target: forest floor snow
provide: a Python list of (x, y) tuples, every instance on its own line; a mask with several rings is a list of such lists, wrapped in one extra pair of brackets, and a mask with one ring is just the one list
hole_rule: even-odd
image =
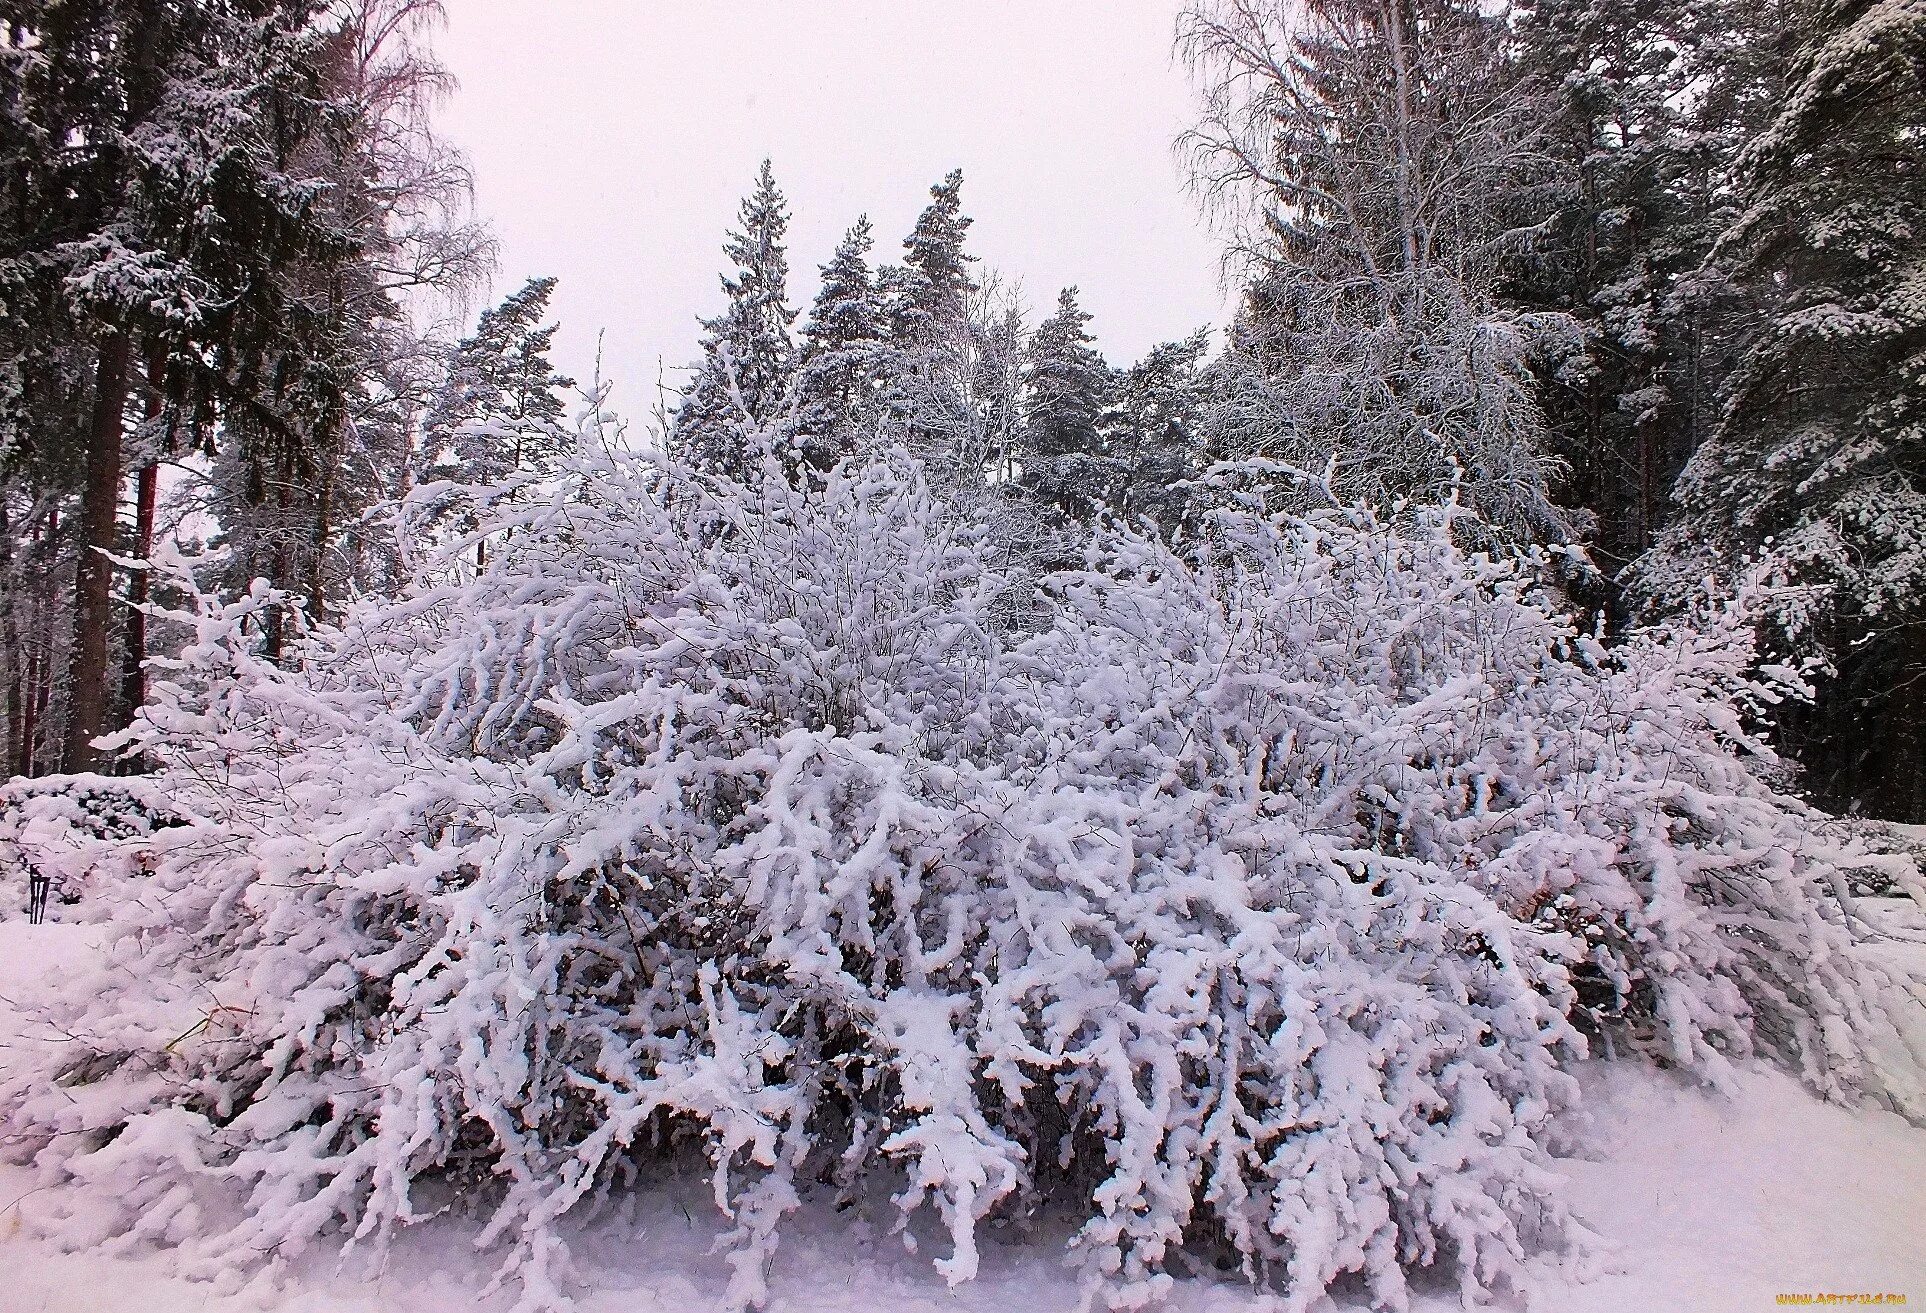
[[(1573, 1209), (1603, 1240), (1588, 1263), (1545, 1261), (1535, 1304), (1551, 1313), (1752, 1312), (1778, 1307), (1780, 1295), (1902, 1294), (1914, 1308), (1926, 1304), (1926, 1132), (1885, 1111), (1823, 1104), (1783, 1072), (1748, 1066), (1727, 1094), (1715, 1094), (1648, 1067), (1595, 1061), (1582, 1074), (1588, 1115), (1582, 1155), (1563, 1160)], [(512, 1298), (479, 1299), (491, 1265), (469, 1247), (454, 1221), (419, 1227), (372, 1273), (331, 1261), (311, 1262), (275, 1290), (224, 1291), (168, 1276), (166, 1257), (60, 1253), (22, 1232), (17, 1204), (32, 1182), (22, 1168), (0, 1168), (0, 1313), (451, 1313), (509, 1307)], [(923, 1256), (906, 1254), (899, 1236), (826, 1210), (805, 1213), (782, 1243), (771, 1280), (772, 1308), (783, 1313), (1055, 1313), (1077, 1305), (1075, 1277), (1060, 1261), (1060, 1238), (989, 1238), (978, 1279), (950, 1291)], [(718, 1307), (728, 1271), (711, 1251), (719, 1222), (701, 1183), (691, 1180), (640, 1193), (628, 1220), (586, 1228), (575, 1240), (580, 1313), (680, 1313)], [(24, 1012), (37, 986), (96, 950), (95, 926), (0, 922), (0, 1064), (27, 1046), (61, 1042), (36, 1028)], [(1240, 1286), (1200, 1278), (1178, 1282), (1170, 1313), (1256, 1313), (1274, 1304)], [(1868, 920), (1901, 936), (1868, 947), (1926, 964), (1926, 915), (1894, 900), (1863, 900)], [(1418, 1313), (1457, 1308), (1454, 1292), (1414, 1300)]]

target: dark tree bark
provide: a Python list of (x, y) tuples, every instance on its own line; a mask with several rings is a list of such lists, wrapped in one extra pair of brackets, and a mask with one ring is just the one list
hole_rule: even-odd
[(96, 768), (100, 756), (92, 741), (107, 728), (110, 632), (112, 623), (112, 565), (102, 552), (115, 549), (121, 473), (124, 414), (129, 392), (129, 342), (124, 334), (112, 331), (101, 345), (98, 363), (76, 570), (73, 646), (70, 662), (69, 710), (62, 767), (71, 773)]
[(36, 773), (35, 750), (35, 739), (38, 732), (40, 713), (44, 705), (42, 667), (45, 656), (37, 650), (27, 655), (21, 695), (23, 703), (14, 773), (29, 777)]
[[(128, 614), (125, 622), (119, 727), (131, 724), (134, 715), (145, 701), (146, 691), (144, 660), (147, 654), (144, 607), (150, 596), (148, 572), (142, 570), (131, 572), (127, 590)], [(157, 502), (158, 462), (143, 465), (138, 474), (134, 555), (144, 561), (151, 556)]]
[[(150, 595), (149, 575), (145, 570), (131, 572), (127, 592), (128, 611), (123, 652), (119, 728), (132, 723), (133, 716), (145, 702), (146, 686), (144, 664), (146, 653), (145, 605)], [(135, 535), (132, 554), (143, 561), (151, 557), (157, 500), (159, 463), (157, 458), (145, 462), (138, 471)], [(144, 417), (150, 425), (160, 417), (162, 406), (162, 365), (158, 356), (150, 363)]]
[[(26, 667), (23, 720), (18, 749), (19, 754), (15, 773), (33, 777), (39, 770), (37, 744), (51, 698), (51, 621), (48, 583), (42, 579), (35, 588), (30, 630), (33, 640)], [(60, 518), (57, 510), (49, 510), (38, 553), (41, 562), (48, 567), (57, 558)]]
[(0, 648), (3, 652), (7, 675), (7, 734), (3, 759), (7, 772), (13, 773), (21, 756), (22, 729), (26, 714), (25, 699), (29, 694), (23, 677), (25, 656), (19, 634), (15, 599), (21, 596), (12, 548), (13, 539), (12, 526), (4, 504), (0, 501), (0, 583), (6, 588), (5, 596), (0, 599)]
[(334, 450), (327, 453), (325, 465), (319, 472), (315, 517), (313, 525), (306, 611), (315, 624), (325, 623), (327, 614), (326, 589), (326, 556), (331, 538), (333, 525), (335, 480), (340, 461), (340, 451)]

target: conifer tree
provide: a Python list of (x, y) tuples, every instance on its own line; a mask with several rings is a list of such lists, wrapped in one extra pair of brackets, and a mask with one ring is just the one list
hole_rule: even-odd
[[(224, 529), (227, 580), (238, 587), (259, 576), (302, 600), (309, 618), (320, 621), (357, 581), (352, 573), (367, 556), (367, 515), (405, 489), (413, 464), (410, 439), (419, 398), (410, 387), (394, 388), (421, 353), (403, 302), (410, 295), (460, 293), (477, 284), (492, 263), (492, 240), (467, 214), (471, 188), (466, 163), (428, 131), (427, 107), (450, 80), (420, 36), (441, 14), (440, 0), (340, 0), (315, 32), (314, 70), (327, 111), (315, 129), (289, 139), (283, 148), (316, 179), (310, 213), (327, 240), (290, 249), (249, 283), (263, 305), (227, 351), (212, 508)], [(279, 650), (283, 617), (277, 612), (265, 618), (270, 650)]]
[(1187, 338), (1154, 346), (1142, 359), (1116, 376), (1110, 411), (1105, 420), (1108, 448), (1114, 460), (1115, 481), (1105, 496), (1109, 511), (1130, 523), (1146, 517), (1167, 533), (1182, 524), (1189, 503), (1181, 484), (1199, 472), (1210, 456), (1203, 446), (1202, 415), (1209, 391), (1204, 361), (1211, 343), (1210, 329), (1200, 329)]
[(1789, 92), (1742, 160), (1744, 207), (1719, 242), (1750, 308), (1739, 363), (1726, 383), (1722, 423), (1685, 469), (1676, 489), (1683, 513), (1644, 569), (1659, 591), (1721, 569), (1747, 550), (1762, 550), (1795, 588), (1774, 621), (1781, 643), (1822, 654), (1832, 667), (1812, 711), (1791, 710), (1781, 721), (1818, 797), (1838, 807), (1858, 803), (1901, 819), (1926, 819), (1926, 667), (1920, 635), (1926, 628), (1926, 301), (1920, 292), (1926, 232), (1926, 10), (1902, 0), (1813, 0), (1795, 15)]
[(1500, 295), (1523, 308), (1568, 314), (1580, 332), (1567, 350), (1541, 361), (1539, 390), (1554, 448), (1570, 466), (1561, 492), (1594, 520), (1587, 546), (1607, 579), (1653, 542), (1669, 512), (1669, 487), (1686, 459), (1716, 423), (1718, 383), (1731, 366), (1733, 289), (1708, 260), (1720, 229), (1735, 216), (1730, 207), (1737, 156), (1768, 98), (1757, 57), (1767, 49), (1771, 11), (1712, 0), (1683, 5), (1654, 0), (1534, 0), (1515, 27), (1522, 70), (1557, 93), (1545, 147), (1563, 176), (1550, 211), (1541, 196), (1509, 198), (1518, 224), (1543, 222), (1544, 237), (1506, 271)]
[[(20, 380), (16, 408), (0, 404), (0, 479), (11, 481), (5, 558), (44, 560), (41, 578), (71, 577), (73, 601), (33, 620), (45, 643), (1, 641), (13, 760), (53, 766), (44, 744), (56, 721), (68, 769), (97, 765), (94, 737), (123, 723), (143, 695), (144, 623), (115, 596), (107, 552), (148, 555), (158, 502), (156, 462), (193, 444), (216, 456), (214, 486), (234, 573), (302, 591), (318, 615), (343, 557), (342, 534), (400, 470), (396, 400), (381, 381), (411, 339), (397, 297), (402, 290), (447, 285), (487, 253), (481, 228), (445, 222), (468, 193), (460, 158), (434, 145), (419, 109), (446, 80), (414, 36), (440, 10), (435, 0), (76, 0), (9, 4), (0, 94), (8, 120), (0, 142), (0, 284), (6, 287), (0, 382)], [(117, 515), (131, 477), (136, 512), (130, 540)], [(124, 600), (145, 600), (144, 575), (133, 574)], [(49, 655), (62, 650), (65, 681), (49, 678)]]
[[(560, 392), (574, 386), (574, 381), (556, 371), (548, 357), (558, 325), (544, 324), (556, 279), (534, 277), (498, 305), (482, 313), (475, 332), (448, 352), (445, 372), (423, 419), (421, 460), (427, 477), (493, 489), (518, 476), (544, 477), (555, 472), (573, 447), (574, 436), (564, 422), (565, 408)], [(486, 565), (487, 546), (475, 543), (476, 567)], [(459, 523), (464, 530), (473, 528), (473, 516), (462, 515)]]
[(1076, 287), (1061, 291), (1055, 313), (1040, 324), (1029, 342), (1024, 367), (1024, 410), (1020, 444), (1021, 483), (1028, 495), (1064, 516), (1086, 520), (1105, 504), (1107, 490), (1116, 482), (1114, 464), (1105, 453), (1103, 420), (1113, 392), (1112, 372), (1095, 349), (1087, 327), (1090, 317), (1078, 304)]
[(450, 351), (446, 374), (424, 423), (431, 473), (448, 475), (467, 483), (492, 486), (516, 474), (551, 472), (568, 451), (571, 441), (561, 394), (575, 382), (554, 369), (549, 356), (558, 325), (544, 323), (557, 280), (551, 277), (534, 278), (481, 316), (475, 332)]
[(886, 354), (886, 314), (867, 260), (874, 238), (866, 215), (850, 228), (821, 272), (821, 284), (803, 331), (796, 383), (795, 442), (803, 461), (822, 470), (851, 449), (856, 435), (852, 431), (876, 400)]
[(786, 201), (776, 184), (769, 160), (763, 161), (753, 190), (740, 206), (737, 230), (728, 233), (723, 249), (736, 268), (720, 280), (728, 303), (720, 315), (705, 321), (702, 359), (672, 423), (672, 440), (696, 465), (719, 470), (741, 470), (756, 436), (779, 419), (794, 366), (791, 325), (797, 314), (787, 303)]
[(877, 282), (888, 325), (888, 351), (882, 362), (882, 420), (892, 439), (919, 453), (953, 495), (976, 497), (988, 478), (1008, 478), (1018, 447), (1024, 314), (1016, 298), (992, 274), (979, 280), (970, 271), (977, 258), (963, 250), (971, 219), (961, 211), (961, 171), (953, 171), (931, 189), (931, 201), (904, 242), (904, 263), (880, 269)]
[(905, 243), (904, 265), (885, 269), (882, 280), (889, 304), (891, 334), (898, 343), (929, 344), (946, 329), (966, 318), (970, 294), (977, 289), (969, 269), (976, 259), (962, 249), (972, 220), (962, 213), (960, 194), (963, 177), (960, 170), (954, 170), (931, 189), (931, 203), (925, 208)]
[[(268, 272), (297, 253), (339, 245), (316, 198), (321, 180), (295, 147), (339, 123), (325, 84), (326, 34), (309, 0), (271, 0), (244, 8), (202, 0), (86, 0), (71, 4), (25, 3), (10, 7), (0, 97), (11, 115), (0, 249), (12, 320), (9, 371), (50, 400), (62, 393), (79, 405), (27, 403), (16, 412), (14, 451), (68, 449), (73, 458), (36, 461), (42, 471), (66, 470), (75, 482), (42, 491), (71, 497), (73, 579), (62, 760), (67, 769), (87, 769), (98, 761), (93, 739), (116, 722), (114, 643), (123, 636), (106, 552), (124, 551), (117, 515), (129, 458), (151, 467), (152, 443), (129, 449), (130, 413), (205, 427), (210, 411), (236, 398), (284, 387), (292, 369), (265, 380), (234, 367), (239, 343), (286, 337), (304, 307), (287, 303)], [(145, 474), (140, 521), (151, 523), (151, 474)]]

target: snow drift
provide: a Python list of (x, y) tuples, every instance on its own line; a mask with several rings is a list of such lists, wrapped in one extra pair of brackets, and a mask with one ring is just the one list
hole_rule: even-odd
[(1304, 1307), (1346, 1273), (1396, 1307), (1412, 1270), (1443, 1271), (1470, 1296), (1522, 1281), (1529, 1253), (1578, 1241), (1549, 1162), (1552, 1119), (1578, 1098), (1571, 1063), (1591, 1051), (1642, 1053), (1717, 1080), (1733, 1058), (1766, 1053), (1833, 1097), (1867, 1091), (1919, 1111), (1875, 971), (1850, 953), (1842, 868), (1875, 859), (1820, 840), (1814, 817), (1761, 782), (1770, 758), (1736, 708), (1769, 700), (1736, 617), (1604, 647), (1570, 625), (1521, 564), (1464, 551), (1452, 511), (1278, 513), (1229, 497), (1184, 551), (1115, 529), (1080, 570), (1034, 581), (1005, 557), (993, 526), (947, 507), (903, 456), (846, 464), (801, 490), (772, 475), (745, 485), (645, 459), (585, 463), (550, 491), (527, 485), (478, 509), (490, 564), (477, 576), (470, 537), (426, 557), (403, 597), (359, 606), (272, 665), (257, 648), (271, 592), (197, 602), (194, 643), (161, 676), (136, 734), (179, 825), (93, 843), (140, 847), (139, 874), (114, 882), (115, 983), (77, 981), (57, 1019), (77, 1043), (0, 1079), (0, 1111), (48, 1184), (21, 1209), (64, 1242), (176, 1245), (189, 1272), (284, 1261), (314, 1243), (377, 1243), (457, 1199), (478, 1201), (500, 1274), (535, 1309), (564, 1301), (569, 1277), (559, 1226), (699, 1154), (734, 1225), (734, 1302), (755, 1305), (784, 1218), (805, 1192), (891, 1190), (902, 1222), (928, 1207), (949, 1231), (946, 1277), (973, 1275), (977, 1223), (996, 1211), (1081, 1209), (1072, 1249), (1092, 1299), (1127, 1308), (1156, 1300), (1179, 1251), (1234, 1266)]

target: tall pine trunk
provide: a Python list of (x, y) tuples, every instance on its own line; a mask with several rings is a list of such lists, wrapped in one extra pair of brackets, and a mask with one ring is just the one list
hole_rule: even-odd
[[(51, 620), (49, 602), (51, 587), (47, 578), (37, 580), (32, 595), (29, 631), (32, 646), (26, 658), (22, 721), (14, 773), (25, 776), (38, 774), (37, 743), (51, 694)], [(49, 568), (57, 556), (60, 517), (57, 510), (49, 509), (37, 556)]]
[(92, 741), (106, 729), (109, 687), (109, 637), (112, 619), (111, 564), (103, 553), (115, 549), (121, 469), (124, 413), (129, 391), (129, 344), (125, 335), (115, 330), (100, 346), (77, 558), (68, 715), (62, 768), (75, 773), (94, 769), (100, 757)]
[[(145, 569), (131, 572), (127, 593), (128, 611), (123, 652), (119, 725), (126, 727), (145, 700), (146, 617), (143, 608), (150, 596), (149, 575)], [(134, 556), (144, 561), (151, 557), (158, 488), (158, 453), (149, 452), (150, 457), (138, 470)], [(159, 354), (150, 362), (144, 417), (150, 426), (159, 419), (162, 408), (161, 385), (163, 368)]]
[[(149, 575), (144, 569), (131, 572), (127, 591), (128, 613), (126, 623), (121, 680), (120, 727), (130, 724), (134, 715), (145, 701), (146, 688), (144, 662), (146, 651), (145, 613), (142, 609), (149, 599)], [(157, 502), (158, 462), (149, 462), (138, 473), (134, 555), (144, 561), (151, 557)]]
[(8, 773), (15, 773), (15, 765), (21, 758), (22, 729), (26, 714), (25, 700), (28, 694), (23, 667), (25, 655), (20, 639), (17, 606), (21, 593), (14, 552), (12, 527), (4, 501), (0, 499), (0, 585), (4, 585), (4, 593), (0, 593), (0, 660), (4, 660), (7, 678), (6, 698), (7, 706), (5, 752), (1, 759)]
[(27, 653), (23, 680), (21, 720), (16, 759), (13, 770), (16, 775), (29, 776), (36, 774), (35, 743), (44, 704), (42, 670), (45, 660), (44, 654), (38, 650)]
[(340, 463), (336, 452), (324, 451), (326, 462), (319, 475), (309, 568), (307, 613), (315, 624), (325, 623), (327, 613), (326, 592), (326, 555), (332, 537), (336, 472)]

